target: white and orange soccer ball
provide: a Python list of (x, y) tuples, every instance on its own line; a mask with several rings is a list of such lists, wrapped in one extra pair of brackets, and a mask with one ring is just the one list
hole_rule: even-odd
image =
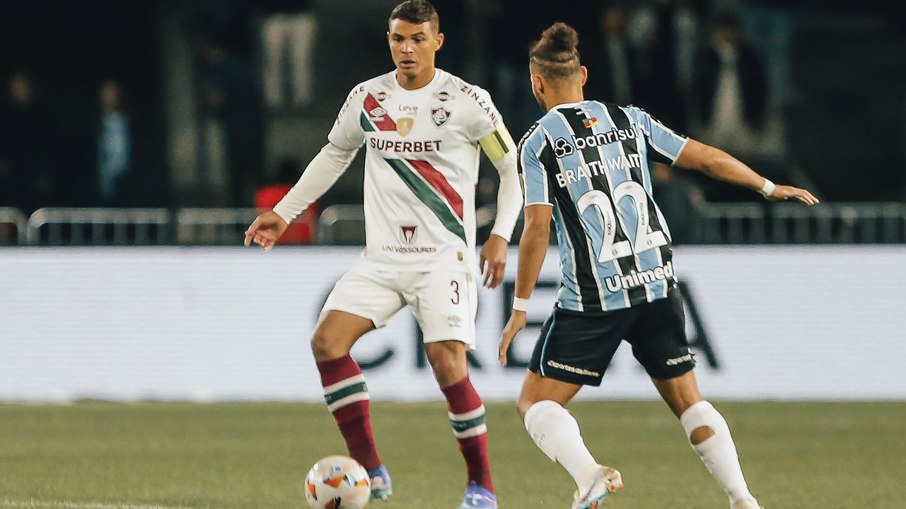
[(369, 476), (365, 468), (352, 458), (339, 455), (333, 455), (321, 459), (312, 466), (305, 480), (305, 496), (308, 503), (313, 509), (362, 509), (368, 505), (371, 493)]

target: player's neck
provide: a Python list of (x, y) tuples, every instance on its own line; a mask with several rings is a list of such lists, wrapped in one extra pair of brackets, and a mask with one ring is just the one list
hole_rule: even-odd
[(584, 100), (581, 90), (577, 93), (570, 91), (558, 91), (556, 92), (552, 91), (546, 94), (544, 98), (546, 107), (548, 111), (560, 105), (577, 103)]
[(409, 77), (403, 74), (397, 69), (395, 77), (397, 82), (403, 89), (410, 90), (414, 90), (422, 88), (428, 85), (434, 78), (437, 71), (433, 66), (420, 72), (414, 76)]
[(549, 111), (559, 105), (577, 103), (584, 100), (583, 87), (584, 82), (576, 80), (544, 80), (543, 84), (543, 88), (539, 90), (543, 97), (542, 97), (545, 109)]

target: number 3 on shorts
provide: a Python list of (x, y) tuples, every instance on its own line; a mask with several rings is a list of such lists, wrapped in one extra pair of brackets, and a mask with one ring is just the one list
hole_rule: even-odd
[(453, 294), (451, 298), (451, 303), (457, 306), (460, 302), (460, 283), (456, 280), (451, 280), (450, 285), (452, 289)]

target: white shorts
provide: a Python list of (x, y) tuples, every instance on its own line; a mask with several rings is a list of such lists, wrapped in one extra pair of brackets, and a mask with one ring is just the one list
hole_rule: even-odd
[(414, 315), (422, 331), (425, 343), (454, 340), (467, 344), (471, 349), (475, 349), (475, 320), (477, 309), (477, 290), (475, 277), (464, 268), (442, 269), (425, 272), (386, 270), (360, 260), (338, 281), (325, 302), (322, 313), (331, 310), (343, 311), (369, 319), (373, 322), (376, 328), (384, 327), (398, 311), (407, 305), (411, 307)]

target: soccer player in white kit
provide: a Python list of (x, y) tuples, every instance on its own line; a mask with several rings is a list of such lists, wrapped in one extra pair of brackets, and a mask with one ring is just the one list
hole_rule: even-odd
[[(484, 407), (468, 377), (466, 352), (475, 346), (475, 322), (478, 278), (489, 288), (497, 288), (503, 277), (509, 239), (522, 207), (522, 196), (516, 170), (515, 146), (487, 92), (435, 67), (435, 54), (444, 42), (435, 8), (422, 0), (409, 0), (398, 4), (390, 15), (388, 39), (395, 70), (357, 85), (350, 93), (328, 137), (329, 141), (274, 210), (261, 214), (246, 232), (245, 244), (256, 243), (266, 250), (272, 247), (288, 224), (330, 187), (345, 170), (363, 144), (366, 148), (364, 187), (366, 247), (362, 257), (337, 284), (326, 301), (311, 343), (324, 388), (325, 398), (353, 457), (370, 471), (373, 499), (386, 499), (392, 492), (390, 477), (377, 452), (370, 422), (369, 397), (360, 366), (349, 356), (351, 347), (366, 332), (384, 326), (403, 306), (410, 305), (423, 332), (426, 354), (448, 405), (451, 426), (467, 466), (468, 482), (460, 508), (497, 508), (497, 501), (490, 473)], [(476, 260), (475, 233), (475, 193), (481, 148), (500, 173), (496, 221), (490, 236)]]

